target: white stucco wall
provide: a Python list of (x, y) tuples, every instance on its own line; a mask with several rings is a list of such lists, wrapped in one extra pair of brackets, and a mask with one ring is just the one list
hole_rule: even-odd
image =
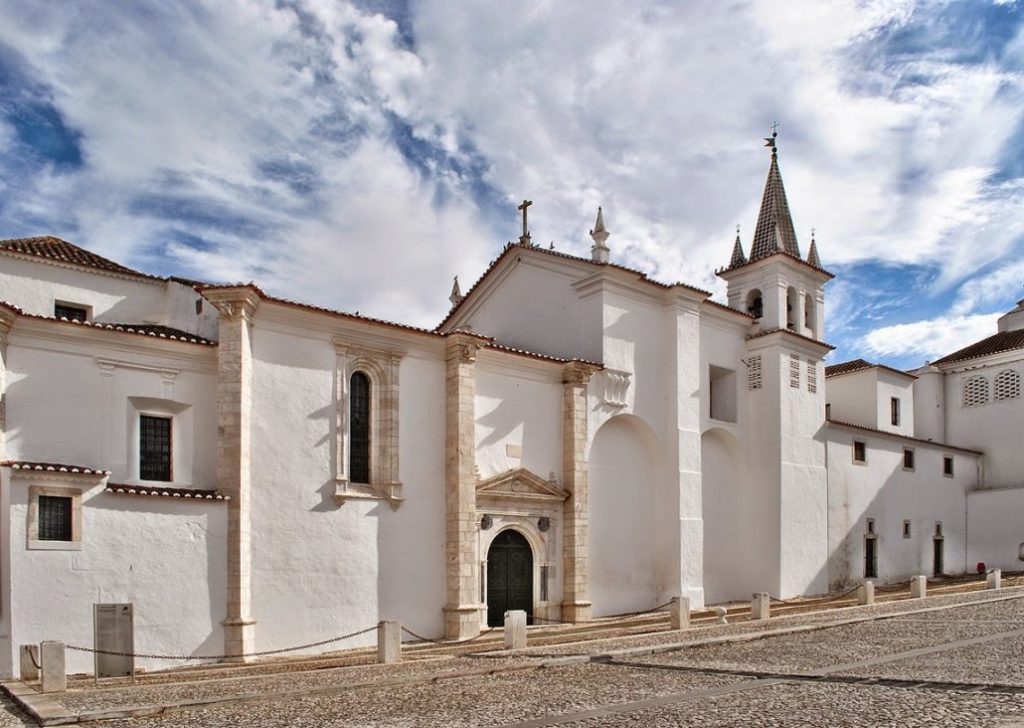
[(476, 380), (476, 409), (477, 467), (481, 477), (485, 479), (497, 474), (523, 467), (545, 479), (553, 472), (559, 482), (562, 477), (562, 389), (560, 369), (549, 364), (532, 365), (526, 360), (519, 362), (509, 355), (484, 352), (478, 356)]
[[(1014, 369), (1024, 380), (1024, 358), (1019, 350), (1008, 354), (989, 357), (984, 360), (968, 362), (970, 368), (958, 367), (948, 372), (945, 378), (946, 424), (948, 442), (965, 447), (981, 450), (986, 453), (985, 472), (985, 485), (989, 487), (1018, 487), (1024, 485), (1024, 449), (1020, 445), (1020, 424), (1024, 419), (1024, 396), (998, 401), (994, 399), (994, 381), (999, 372)], [(965, 380), (977, 376), (985, 377), (989, 383), (990, 392), (988, 404), (964, 407), (963, 388)]]
[(967, 496), (967, 532), (969, 545), (966, 568), (973, 569), (978, 562), (984, 562), (987, 568), (999, 568), (1005, 571), (1020, 571), (1024, 566), (1023, 552), (1024, 538), (1024, 488), (971, 490)]
[(826, 401), (829, 406), (829, 416), (833, 419), (873, 428), (878, 427), (878, 401), (876, 368), (869, 368), (841, 375), (829, 377), (826, 381)]
[[(220, 654), (224, 649), (221, 622), (225, 616), (225, 545), (227, 504), (222, 501), (195, 501), (158, 497), (121, 495), (103, 492), (103, 485), (88, 486), (82, 495), (82, 535), (80, 551), (27, 550), (27, 509), (29, 486), (36, 485), (76, 488), (75, 483), (47, 478), (45, 474), (13, 477), (5, 467), (2, 484), (10, 499), (10, 537), (4, 548), (10, 552), (11, 608), (12, 636), (4, 659), (16, 667), (18, 645), (52, 639), (87, 647), (93, 644), (93, 603), (134, 603), (136, 651), (141, 652), (194, 655)], [(92, 654), (67, 651), (68, 672), (93, 672)], [(154, 660), (137, 660), (137, 668), (154, 669), (182, 663)]]
[[(979, 456), (925, 443), (904, 440), (830, 425), (826, 430), (828, 454), (828, 505), (829, 580), (834, 589), (861, 582), (864, 577), (864, 540), (867, 518), (875, 518), (878, 552), (878, 579), (882, 582), (897, 581), (916, 574), (933, 575), (933, 540), (936, 522), (942, 522), (945, 574), (963, 573), (965, 566), (965, 530), (967, 489), (976, 486)], [(866, 464), (852, 463), (853, 440), (866, 442)], [(914, 448), (915, 469), (909, 472), (903, 468), (903, 447)], [(954, 477), (943, 476), (943, 456), (954, 457)], [(903, 538), (903, 519), (911, 520), (911, 539)]]
[[(273, 649), (332, 637), (376, 624), (381, 619), (397, 619), (418, 633), (433, 636), (441, 634), (444, 599), (444, 366), (442, 356), (428, 357), (419, 351), (409, 351), (399, 368), (400, 387), (399, 456), (404, 502), (394, 511), (385, 501), (350, 501), (340, 504), (335, 500), (334, 442), (337, 402), (334, 388), (336, 353), (329, 334), (311, 329), (288, 330), (256, 319), (253, 343), (253, 412), (264, 413), (253, 420), (252, 474), (253, 600), (257, 649)], [(339, 648), (374, 643), (373, 633), (335, 646)]]
[(945, 378), (941, 372), (932, 367), (925, 367), (914, 372), (918, 377), (913, 386), (914, 404), (914, 436), (923, 439), (946, 443)]
[[(914, 380), (893, 373), (883, 369), (877, 369), (877, 380), (877, 422), (874, 426), (878, 429), (912, 437), (915, 436)], [(892, 422), (892, 406), (891, 399), (899, 399), (899, 422), (895, 426)]]

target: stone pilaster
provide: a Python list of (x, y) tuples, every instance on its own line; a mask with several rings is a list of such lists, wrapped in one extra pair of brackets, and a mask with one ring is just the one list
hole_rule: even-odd
[(591, 608), (589, 594), (587, 492), (587, 467), (585, 456), (587, 437), (587, 384), (597, 367), (579, 362), (566, 364), (563, 374), (563, 486), (570, 494), (563, 507), (563, 585), (562, 620), (570, 623), (590, 620)]
[(252, 320), (259, 303), (259, 295), (249, 287), (205, 290), (203, 295), (213, 302), (219, 312), (218, 381), (218, 488), (230, 496), (228, 503), (227, 563), (227, 613), (223, 625), (225, 629), (225, 655), (238, 655), (231, 661), (248, 661), (241, 655), (254, 651), (256, 620), (251, 617), (251, 583), (252, 561), (251, 538), (251, 470), (252, 344)]
[(466, 639), (479, 634), (481, 621), (476, 496), (475, 447), (475, 357), (480, 344), (474, 336), (456, 333), (448, 337), (446, 355), (446, 577), (445, 636), (452, 639)]
[(15, 314), (5, 309), (0, 308), (0, 461), (7, 460), (6, 439), (6, 402), (7, 362), (8, 335), (15, 321)]

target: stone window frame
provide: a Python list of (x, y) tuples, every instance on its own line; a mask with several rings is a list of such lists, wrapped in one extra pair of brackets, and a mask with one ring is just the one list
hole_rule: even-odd
[[(852, 446), (851, 451), (852, 463), (856, 465), (867, 465), (867, 442), (864, 440), (854, 440)], [(862, 457), (858, 457), (858, 449), (860, 449)]]
[[(31, 550), (67, 551), (82, 550), (82, 490), (76, 487), (47, 485), (30, 485), (28, 489), (28, 496), (26, 542), (26, 549)], [(39, 496), (66, 497), (71, 499), (72, 527), (72, 537), (70, 541), (64, 541), (42, 540), (38, 538), (39, 522)]]
[[(354, 344), (346, 340), (334, 339), (336, 353), (335, 384), (336, 395), (334, 452), (335, 470), (335, 498), (339, 505), (349, 500), (387, 500), (394, 509), (402, 502), (399, 474), (399, 366), (404, 353), (397, 350), (372, 348)], [(351, 439), (349, 429), (351, 376), (358, 371), (366, 375), (370, 382), (370, 483), (352, 483), (349, 476)]]

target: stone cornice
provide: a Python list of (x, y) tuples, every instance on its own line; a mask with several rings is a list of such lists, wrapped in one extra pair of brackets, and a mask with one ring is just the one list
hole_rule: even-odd
[(252, 318), (259, 306), (261, 299), (259, 292), (249, 285), (242, 285), (237, 287), (225, 288), (220, 287), (214, 288), (203, 288), (201, 294), (216, 307), (221, 317), (230, 319), (240, 316), (248, 320)]
[(595, 372), (600, 371), (602, 367), (598, 365), (590, 363), (578, 361), (571, 361), (563, 366), (563, 383), (579, 386), (586, 386)]

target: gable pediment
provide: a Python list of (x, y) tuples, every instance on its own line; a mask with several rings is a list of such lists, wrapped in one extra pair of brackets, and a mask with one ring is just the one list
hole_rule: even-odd
[(549, 501), (560, 502), (569, 498), (569, 493), (561, 488), (557, 484), (523, 468), (508, 471), (479, 482), (477, 486), (477, 499), (525, 501)]

